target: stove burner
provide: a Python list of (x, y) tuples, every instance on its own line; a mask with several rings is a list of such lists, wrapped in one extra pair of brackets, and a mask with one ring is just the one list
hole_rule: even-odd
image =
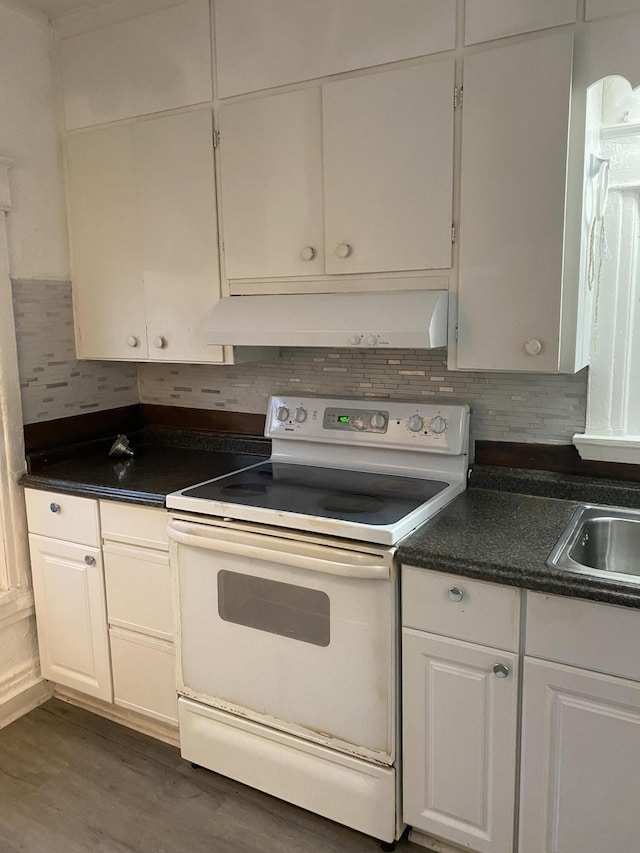
[(319, 501), (320, 506), (324, 509), (330, 512), (350, 514), (372, 513), (377, 511), (384, 506), (385, 501), (375, 496), (363, 494), (336, 494), (326, 496)]
[(223, 487), (221, 490), (222, 495), (251, 497), (266, 494), (268, 490), (267, 486), (261, 483), (242, 483), (238, 484), (231, 484)]

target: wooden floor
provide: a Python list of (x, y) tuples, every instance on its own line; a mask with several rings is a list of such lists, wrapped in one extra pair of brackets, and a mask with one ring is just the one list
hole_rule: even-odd
[[(377, 841), (210, 772), (194, 769), (181, 758), (177, 749), (57, 700), (53, 700), (0, 731), (0, 853), (203, 853), (368, 853), (380, 851)], [(424, 850), (403, 840), (395, 848), (406, 853)]]

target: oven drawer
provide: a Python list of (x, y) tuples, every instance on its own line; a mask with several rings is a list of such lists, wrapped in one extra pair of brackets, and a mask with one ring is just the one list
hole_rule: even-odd
[(182, 757), (214, 771), (387, 842), (396, 839), (396, 776), (394, 768), (382, 767), (299, 738), (181, 697), (178, 701)]
[(518, 589), (454, 575), (407, 566), (402, 567), (402, 622), (404, 626), (509, 651), (517, 651), (519, 644), (520, 593)]

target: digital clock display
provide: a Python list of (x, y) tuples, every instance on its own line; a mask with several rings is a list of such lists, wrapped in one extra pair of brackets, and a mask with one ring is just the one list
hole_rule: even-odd
[(348, 424), (352, 421), (349, 415), (340, 415), (336, 418), (339, 423)]

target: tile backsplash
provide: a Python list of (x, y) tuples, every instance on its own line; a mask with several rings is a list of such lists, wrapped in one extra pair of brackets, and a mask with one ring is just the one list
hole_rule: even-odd
[(374, 350), (285, 348), (278, 362), (220, 367), (197, 365), (139, 365), (140, 400), (146, 403), (261, 413), (266, 411), (266, 401), (270, 394), (306, 395), (310, 394), (378, 398), (417, 399), (470, 403), (472, 410), (471, 426), (474, 438), (493, 440), (570, 443), (573, 435), (585, 429), (587, 371), (574, 375), (554, 375), (447, 371), (445, 350)]
[(587, 371), (571, 375), (447, 371), (445, 350), (378, 350), (285, 348), (276, 362), (230, 366), (143, 364), (75, 360), (71, 292), (69, 282), (15, 281), (14, 300), (24, 421), (30, 423), (140, 402), (263, 414), (269, 394), (350, 396), (358, 398), (420, 399), (470, 403), (472, 410), (472, 434), (476, 439), (569, 443), (573, 435), (585, 429)]
[(23, 414), (23, 423), (33, 423), (138, 403), (137, 365), (118, 362), (78, 361), (75, 356), (74, 332), (70, 282), (27, 280), (14, 280), (12, 284)]

